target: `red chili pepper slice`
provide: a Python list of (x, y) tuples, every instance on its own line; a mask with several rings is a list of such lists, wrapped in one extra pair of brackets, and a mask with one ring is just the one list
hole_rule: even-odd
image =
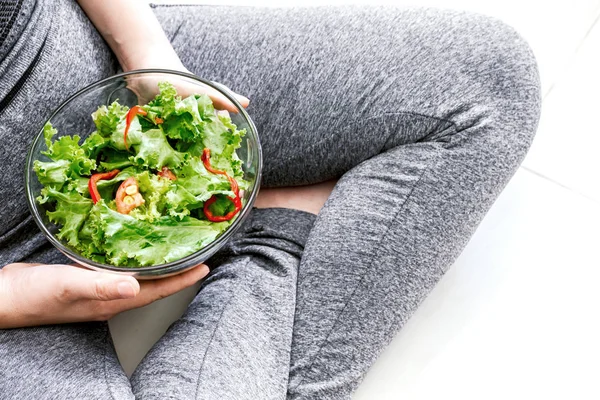
[(88, 185), (88, 189), (92, 200), (95, 205), (101, 198), (97, 186), (97, 182), (101, 180), (109, 180), (115, 177), (121, 170), (116, 169), (109, 172), (93, 174), (89, 180)]
[(127, 143), (127, 139), (128, 131), (133, 120), (136, 115), (147, 115), (147, 111), (143, 110), (141, 106), (136, 105), (136, 106), (131, 107), (126, 116), (126, 123), (124, 133), (124, 142), (126, 150), (130, 150)]
[[(134, 177), (130, 177), (122, 182), (116, 193), (115, 199), (117, 211), (122, 214), (128, 214), (135, 208), (145, 203), (145, 201), (142, 196), (139, 192), (139, 186), (137, 181)], [(128, 188), (133, 187), (134, 189), (129, 195)]]
[(224, 171), (218, 170), (213, 168), (210, 164), (210, 149), (206, 148), (203, 151), (201, 158), (206, 169), (213, 174), (226, 175), (228, 174)]
[[(235, 209), (223, 216), (216, 216), (211, 212), (209, 208), (217, 199), (217, 198), (214, 194), (210, 199), (205, 202), (203, 210), (207, 218), (208, 219), (213, 222), (222, 222), (230, 220), (240, 211), (241, 207), (241, 201), (238, 196), (237, 198), (227, 197), (235, 204)], [(239, 205), (237, 204), (239, 200)]]
[(203, 209), (204, 213), (208, 220), (215, 222), (221, 222), (230, 220), (242, 209), (242, 203), (239, 194), (239, 186), (236, 180), (228, 175), (227, 172), (215, 169), (210, 164), (210, 149), (206, 148), (203, 151), (201, 158), (206, 169), (212, 173), (226, 176), (231, 185), (231, 189), (235, 196), (233, 197), (228, 197), (234, 205), (235, 209), (223, 216), (215, 216), (209, 208), (218, 198), (214, 195), (205, 202)]

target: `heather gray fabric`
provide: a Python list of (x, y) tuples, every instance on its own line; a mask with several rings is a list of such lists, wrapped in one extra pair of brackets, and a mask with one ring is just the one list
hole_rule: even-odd
[(129, 383), (119, 363), (113, 348), (107, 323), (91, 322), (84, 324), (72, 324), (56, 326), (8, 330), (0, 330), (0, 400), (110, 400), (133, 399)]
[[(230, 244), (210, 264), (214, 269), (184, 317), (173, 325), (138, 367), (129, 385), (115, 362), (113, 350), (106, 338), (105, 324), (0, 331), (0, 393), (11, 393), (12, 398), (31, 398), (31, 383), (45, 388), (39, 398), (252, 399), (348, 399), (371, 364), (451, 264), (523, 158), (536, 130), (540, 101), (538, 73), (532, 53), (516, 32), (496, 20), (471, 14), (434, 10), (377, 8), (266, 9), (207, 6), (158, 7), (155, 11), (186, 66), (198, 75), (221, 82), (252, 99), (249, 111), (260, 130), (265, 156), (264, 184), (271, 186), (307, 184), (335, 177), (342, 177), (318, 218), (294, 210), (259, 210)], [(64, 96), (60, 86), (74, 88), (111, 73), (115, 65), (104, 44), (74, 7), (63, 6), (48, 40), (54, 50), (28, 79), (47, 86), (43, 97), (35, 90), (23, 90), (13, 101), (13, 111), (0, 114), (0, 134), (23, 146), (27, 143), (14, 132), (26, 132), (17, 114), (34, 99), (52, 109)], [(29, 223), (24, 202), (1, 212), (3, 221), (1, 261), (32, 259), (47, 261), (59, 259)], [(40, 351), (25, 355), (28, 342), (80, 349), (63, 360)], [(61, 36), (67, 31), (84, 32), (83, 51)], [(22, 196), (18, 183), (2, 178), (1, 189)], [(48, 372), (58, 360), (68, 372), (55, 374)], [(23, 160), (15, 156), (9, 165), (21, 168)], [(43, 78), (44, 73), (62, 77), (51, 83)], [(76, 369), (84, 357), (89, 369)], [(71, 65), (76, 58), (83, 71)]]
[(0, 0), (0, 75), (1, 79), (0, 84), (0, 110), (8, 94), (17, 84), (18, 80), (32, 63), (41, 48), (50, 28), (52, 9), (51, 2), (39, 2), (32, 0)]
[[(12, 33), (16, 30), (15, 27), (19, 26), (17, 19), (18, 15), (23, 15), (23, 13), (20, 13), (22, 5), (20, 1), (12, 1), (0, 0), (0, 48), (2, 48), (5, 43), (8, 42), (6, 39), (10, 37)], [(0, 59), (4, 53), (0, 51)]]

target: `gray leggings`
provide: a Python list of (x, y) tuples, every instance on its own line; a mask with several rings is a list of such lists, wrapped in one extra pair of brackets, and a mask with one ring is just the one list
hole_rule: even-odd
[[(476, 227), (521, 162), (534, 135), (540, 108), (540, 91), (535, 60), (527, 44), (510, 28), (498, 21), (478, 15), (437, 10), (376, 8), (261, 9), (213, 6), (163, 6), (154, 10), (186, 66), (197, 75), (218, 81), (251, 98), (250, 112), (261, 134), (265, 156), (264, 185), (273, 186), (310, 184), (333, 178), (341, 178), (319, 216), (286, 209), (255, 210), (241, 231), (209, 264), (211, 272), (185, 314), (152, 349), (130, 379), (125, 376), (114, 353), (105, 322), (0, 331), (0, 398), (5, 399), (286, 399), (348, 399), (368, 369), (463, 249)], [(114, 72), (116, 62), (75, 5), (64, 5), (46, 45), (55, 56), (44, 58), (33, 77), (43, 89), (48, 75), (61, 76), (69, 90)], [(44, 244), (19, 259), (53, 260), (57, 253)], [(76, 50), (71, 42), (71, 34), (80, 32), (86, 51)], [(64, 98), (62, 86), (47, 98)], [(81, 68), (71, 67), (75, 59)]]

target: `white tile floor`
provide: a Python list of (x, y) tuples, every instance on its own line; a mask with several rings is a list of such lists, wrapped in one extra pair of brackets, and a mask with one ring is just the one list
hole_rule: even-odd
[[(355, 395), (354, 400), (461, 398), (466, 399), (600, 399), (600, 351), (600, 263), (597, 251), (600, 245), (600, 158), (596, 155), (600, 146), (600, 131), (594, 117), (600, 112), (600, 0), (556, 1), (537, 1), (511, 0), (488, 2), (461, 0), (426, 0), (417, 4), (466, 9), (496, 16), (516, 27), (531, 44), (539, 61), (544, 93), (544, 105), (538, 135), (525, 162), (496, 203), (459, 259), (376, 363)], [(123, 314), (110, 321), (117, 349), (126, 370), (130, 373), (145, 352), (184, 308), (193, 292), (188, 291), (140, 310)], [(415, 5), (414, 1), (350, 1), (345, 0), (269, 1), (222, 0), (221, 4), (302, 5), (364, 3)]]

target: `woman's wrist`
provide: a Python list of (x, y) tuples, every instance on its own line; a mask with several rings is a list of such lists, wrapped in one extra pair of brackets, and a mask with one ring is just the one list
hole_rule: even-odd
[(122, 52), (123, 56), (118, 58), (123, 70), (127, 72), (132, 70), (156, 68), (163, 69), (168, 69), (187, 72), (181, 61), (171, 45), (168, 42), (164, 45), (158, 44), (150, 48), (146, 47), (140, 51), (138, 50), (131, 50), (126, 52)]

